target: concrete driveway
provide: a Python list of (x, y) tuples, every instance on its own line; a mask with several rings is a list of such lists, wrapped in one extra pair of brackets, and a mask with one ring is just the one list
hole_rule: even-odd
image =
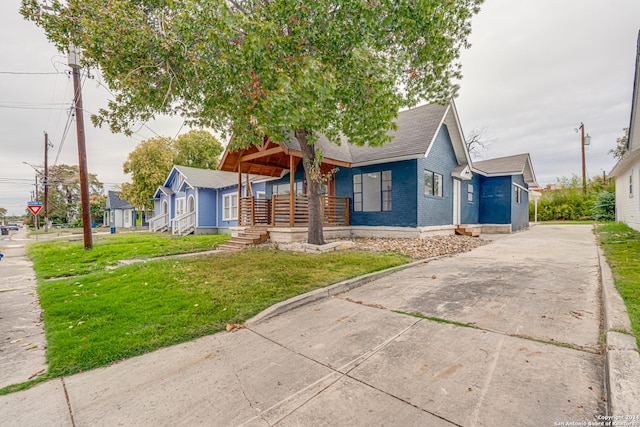
[(606, 413), (602, 352), (599, 344), (601, 311), (597, 250), (590, 226), (538, 226), (528, 231), (501, 237), (471, 252), (418, 265), (375, 280), (357, 289), (297, 308), (231, 333), (220, 333), (92, 371), (44, 383), (29, 390), (0, 397), (0, 425), (73, 425), (77, 426), (116, 425), (288, 425), (547, 426), (593, 421)]

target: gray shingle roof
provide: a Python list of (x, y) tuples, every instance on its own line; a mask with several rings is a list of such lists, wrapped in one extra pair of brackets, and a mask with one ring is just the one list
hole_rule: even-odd
[(108, 209), (128, 209), (132, 208), (131, 204), (127, 201), (120, 198), (119, 196), (119, 192), (109, 190), (108, 193)]
[(489, 176), (514, 175), (519, 174), (523, 174), (525, 181), (529, 186), (537, 186), (537, 184), (533, 170), (529, 154), (527, 153), (515, 155), (481, 161), (473, 162), (473, 169), (482, 174)]
[(237, 183), (238, 179), (235, 173), (213, 170), (196, 168), (184, 166), (175, 165), (174, 168), (185, 177), (185, 181), (192, 187), (209, 188), (221, 188), (231, 186)]
[[(420, 157), (425, 154), (439, 129), (448, 107), (445, 105), (430, 104), (399, 112), (397, 122), (398, 130), (392, 133), (393, 140), (381, 147), (362, 146), (362, 147), (350, 144), (345, 140), (339, 145), (331, 143), (322, 134), (317, 143), (322, 150), (325, 158), (344, 161), (354, 164), (373, 162), (382, 160), (391, 161), (396, 158)], [(292, 133), (289, 141), (284, 142), (288, 147), (300, 151), (299, 143)]]

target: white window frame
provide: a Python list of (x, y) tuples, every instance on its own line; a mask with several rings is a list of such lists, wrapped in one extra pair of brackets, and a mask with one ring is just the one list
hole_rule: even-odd
[[(229, 193), (223, 195), (223, 210), (222, 214), (224, 221), (228, 221), (237, 220), (238, 207), (237, 203), (238, 197), (237, 193)], [(233, 204), (235, 198), (235, 206)]]
[(633, 192), (633, 170), (630, 171), (628, 186), (629, 184), (629, 198), (633, 198), (634, 197)]
[(468, 197), (468, 201), (469, 203), (473, 203), (474, 201), (474, 188), (472, 183), (468, 183), (467, 189)]
[(185, 197), (181, 197), (176, 199), (175, 211), (175, 215), (176, 217), (181, 215), (185, 213), (185, 205), (186, 199)]

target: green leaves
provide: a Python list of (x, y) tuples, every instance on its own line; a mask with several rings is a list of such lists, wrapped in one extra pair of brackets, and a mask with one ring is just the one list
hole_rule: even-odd
[(96, 123), (108, 123), (114, 131), (126, 131), (130, 123), (160, 113), (180, 113), (198, 124), (233, 134), (238, 142), (248, 144), (268, 135), (275, 141), (283, 138), (287, 129), (307, 129), (313, 133), (325, 132), (335, 140), (341, 132), (357, 144), (383, 144), (399, 109), (425, 100), (443, 102), (455, 94), (456, 88), (450, 81), (461, 76), (457, 60), (460, 49), (467, 46), (471, 16), (478, 11), (479, 0), (433, 1), (349, 0), (338, 3), (319, 0), (300, 2), (277, 0), (267, 2), (230, 2), (218, 0), (107, 2), (100, 0), (54, 0), (52, 11), (41, 10), (37, 0), (23, 0), (21, 13), (43, 28), (51, 40), (64, 51), (71, 42), (81, 47), (86, 64), (99, 67), (110, 87), (118, 93), (116, 99), (98, 115)]

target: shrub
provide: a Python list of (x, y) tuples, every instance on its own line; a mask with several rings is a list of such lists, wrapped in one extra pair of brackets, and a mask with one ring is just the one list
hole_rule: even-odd
[(615, 220), (615, 193), (612, 191), (608, 191), (604, 190), (599, 193), (591, 208), (593, 218), (598, 221), (611, 221)]

